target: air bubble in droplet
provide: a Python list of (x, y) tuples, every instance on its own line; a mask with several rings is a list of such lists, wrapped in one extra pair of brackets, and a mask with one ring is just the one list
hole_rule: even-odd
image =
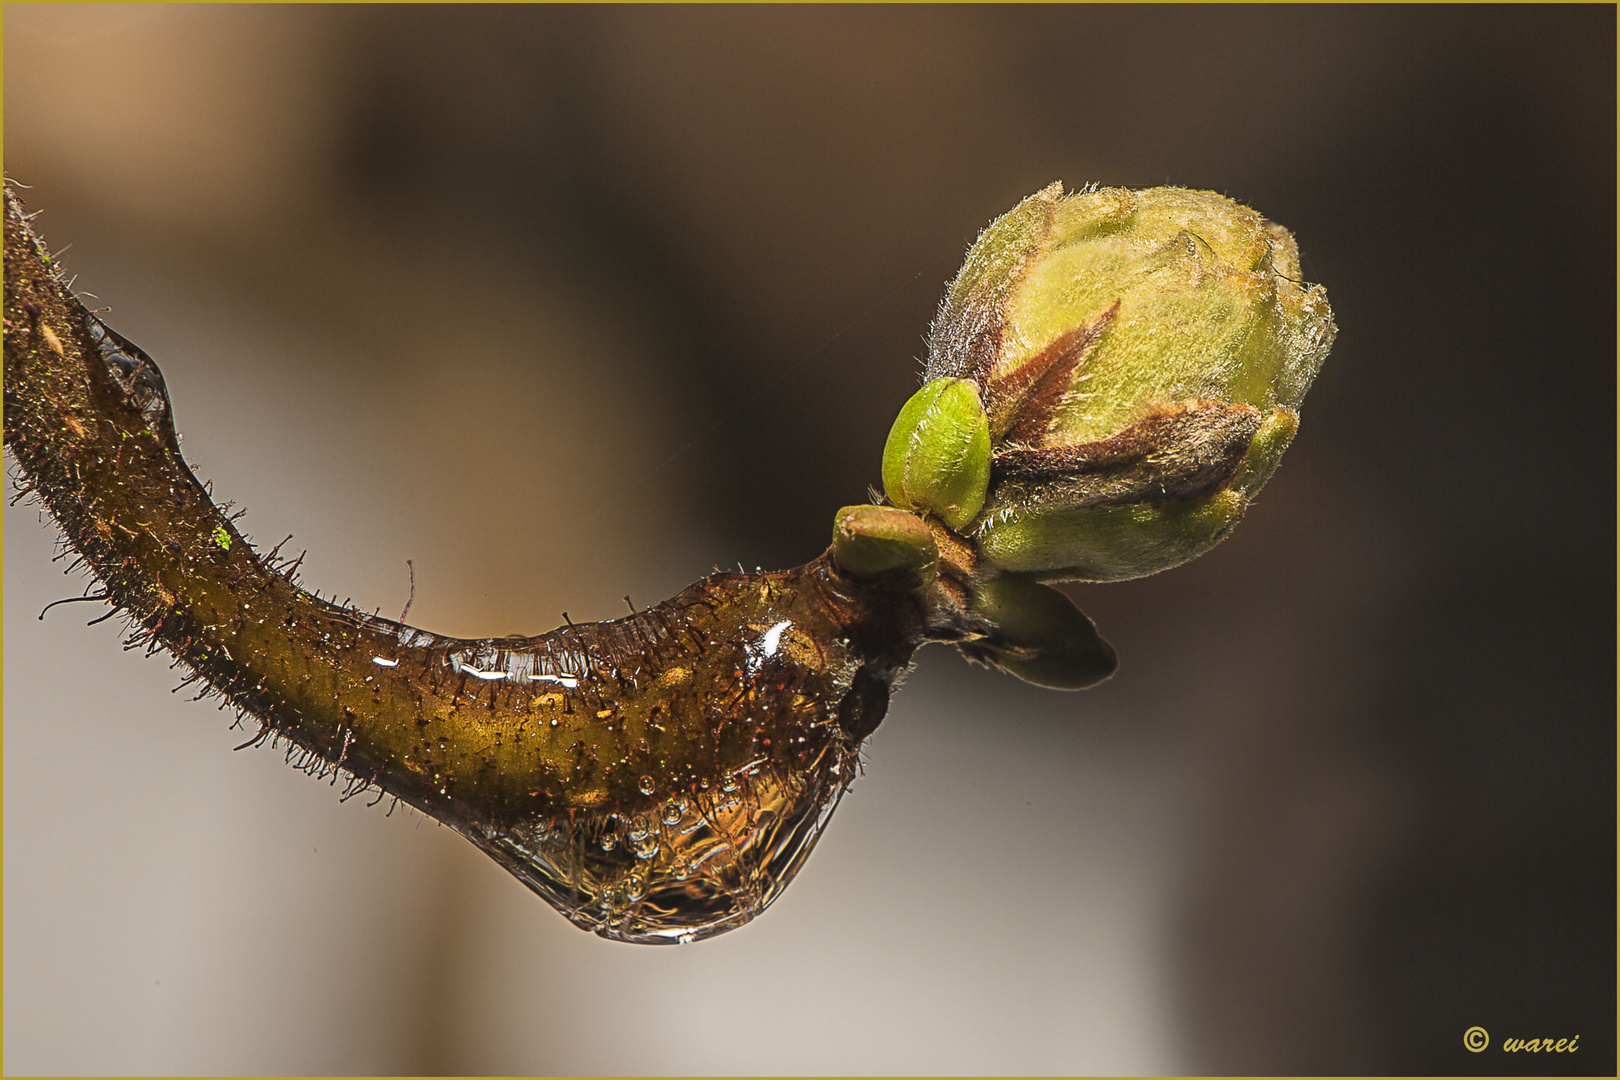
[(600, 842), (600, 847), (605, 852), (610, 852), (617, 846), (617, 836), (613, 833), (609, 832), (602, 835)]
[(642, 794), (647, 795), (652, 794), (655, 789), (655, 783), (653, 778), (649, 775), (645, 775), (640, 778), (638, 787)]
[(678, 796), (669, 800), (662, 809), (661, 819), (665, 825), (676, 825), (684, 815), (688, 805), (684, 798)]
[(628, 901), (633, 902), (641, 900), (646, 894), (646, 884), (643, 877), (638, 873), (630, 876), (626, 881), (624, 887), (624, 898)]

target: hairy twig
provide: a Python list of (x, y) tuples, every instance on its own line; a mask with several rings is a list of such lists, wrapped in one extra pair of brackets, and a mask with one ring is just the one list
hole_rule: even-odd
[[(883, 716), (890, 687), (925, 638), (929, 604), (923, 591), (857, 581), (826, 556), (780, 574), (716, 574), (667, 602), (609, 623), (569, 625), (537, 638), (451, 639), (311, 596), (292, 581), (297, 564), (257, 553), (182, 460), (167, 392), (156, 364), (77, 301), (9, 186), (5, 192), (5, 440), (24, 478), (102, 587), (104, 597), (132, 620), (131, 646), (164, 651), (259, 726), (252, 743), (285, 739), (312, 772), (339, 769), (459, 829), (584, 925), (622, 936), (664, 940), (660, 919), (675, 926), (670, 936), (708, 933), (751, 917), (791, 875), (852, 772), (855, 750)], [(624, 900), (694, 860), (695, 832), (709, 838), (709, 892), (689, 873), (678, 891), (702, 901), (697, 917), (624, 916)], [(648, 854), (648, 822), (666, 833), (660, 858)], [(716, 904), (714, 893), (740, 893), (736, 905)]]

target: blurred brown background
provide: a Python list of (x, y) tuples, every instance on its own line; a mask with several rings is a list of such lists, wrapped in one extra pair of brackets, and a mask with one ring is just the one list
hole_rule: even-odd
[[(1308, 279), (1326, 284), (1342, 330), (1284, 467), (1230, 543), (1158, 579), (1075, 591), (1124, 658), (1114, 681), (1078, 696), (1038, 691), (931, 649), (868, 747), (868, 765), (797, 883), (754, 925), (685, 950), (624, 947), (582, 935), (469, 846), (421, 816), (347, 803), (263, 749), (233, 754), (227, 715), (168, 693), (177, 675), (119, 649), (116, 623), (84, 629), (84, 608), (39, 609), (75, 591), (33, 506), (6, 510), (4, 1065), (8, 1073), (1218, 1072), (1609, 1072), (1615, 1068), (1614, 8), (499, 8), (7, 5), (4, 24), (5, 166), (83, 287), (164, 367), (189, 456), (266, 547), (293, 532), (308, 586), (395, 614), (415, 566), (414, 623), (452, 634), (530, 633), (666, 596), (717, 564), (788, 565), (817, 553), (835, 510), (872, 484), (887, 423), (916, 383), (925, 325), (968, 243), (987, 220), (1051, 180), (1219, 189), (1298, 232)], [(1501, 1038), (1580, 1035), (1577, 1055), (1503, 1055)], [(1470, 1025), (1492, 1032), (1486, 1054), (1462, 1049)]]

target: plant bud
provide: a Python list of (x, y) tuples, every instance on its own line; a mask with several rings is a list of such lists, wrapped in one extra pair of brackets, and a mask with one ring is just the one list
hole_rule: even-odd
[(926, 587), (937, 577), (938, 550), (932, 532), (923, 520), (911, 512), (873, 505), (843, 507), (836, 516), (831, 550), (835, 563), (848, 574), (872, 583), (906, 589)]
[[(1165, 570), (1209, 549), (1229, 532), (1274, 469), (1297, 429), (1299, 405), (1330, 347), (1336, 330), (1323, 288), (1301, 283), (1297, 248), (1289, 232), (1223, 196), (1180, 189), (1091, 189), (1067, 197), (1058, 183), (1026, 199), (984, 231), (973, 246), (932, 327), (923, 395), (942, 383), (965, 416), (967, 389), (982, 406), (990, 438), (991, 473), (982, 507), (961, 498), (947, 524), (969, 536), (991, 566), (1048, 580), (1121, 580)], [(883, 473), (892, 500), (924, 509), (963, 474), (941, 448), (907, 457), (899, 485), (889, 483), (893, 434)], [(918, 446), (960, 444), (949, 423), (934, 432), (913, 413), (912, 437)]]
[(898, 506), (933, 513), (952, 529), (960, 529), (976, 518), (982, 509), (991, 473), (991, 439), (987, 418), (975, 385), (964, 378), (931, 379), (903, 406), (891, 430), (883, 452), (882, 475), (887, 496)]
[(1092, 621), (1064, 594), (1025, 575), (1002, 575), (980, 583), (974, 596), (974, 613), (995, 629), (989, 638), (961, 646), (970, 658), (990, 663), (1033, 684), (1055, 689), (1082, 689), (1099, 683), (1114, 673), (1118, 663), (1114, 649), (1099, 636)]

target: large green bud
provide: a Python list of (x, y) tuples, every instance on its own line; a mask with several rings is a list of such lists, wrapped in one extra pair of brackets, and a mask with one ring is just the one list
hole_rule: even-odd
[(937, 521), (957, 540), (939, 542), (942, 558), (959, 543), (972, 556), (947, 560), (984, 635), (963, 650), (1045, 686), (1085, 685), (1112, 670), (1112, 656), (1079, 611), (1040, 581), (1117, 581), (1156, 573), (1202, 554), (1228, 535), (1272, 473), (1298, 428), (1300, 404), (1331, 346), (1336, 330), (1323, 288), (1302, 282), (1297, 246), (1288, 231), (1224, 196), (1175, 188), (1091, 188), (1070, 196), (1054, 183), (992, 223), (974, 243), (931, 328), (924, 385), (901, 412), (885, 450), (883, 476), (889, 502)]
[(980, 392), (992, 438), (992, 475), (984, 507), (968, 530), (985, 560), (1000, 568), (1054, 580), (1119, 580), (1151, 574), (1193, 558), (1224, 538), (1271, 474), (1298, 427), (1298, 408), (1332, 343), (1335, 328), (1323, 288), (1301, 282), (1297, 247), (1288, 231), (1221, 195), (1175, 188), (1087, 190), (1067, 197), (1057, 183), (1021, 202), (982, 233), (943, 303), (931, 333), (925, 384), (944, 378), (970, 380)]

